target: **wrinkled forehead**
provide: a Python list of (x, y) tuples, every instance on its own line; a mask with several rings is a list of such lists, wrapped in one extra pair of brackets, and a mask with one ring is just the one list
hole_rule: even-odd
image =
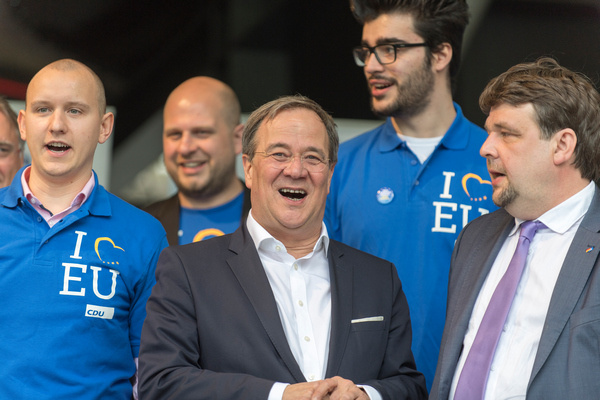
[(314, 111), (303, 108), (294, 108), (296, 109), (283, 110), (271, 119), (263, 121), (257, 132), (258, 143), (265, 148), (271, 148), (277, 146), (288, 148), (291, 150), (304, 151), (308, 149), (321, 151), (327, 154), (328, 148), (328, 137), (325, 125)]

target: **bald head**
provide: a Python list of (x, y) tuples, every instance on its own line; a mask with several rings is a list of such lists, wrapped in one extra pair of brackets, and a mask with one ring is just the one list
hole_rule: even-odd
[(46, 71), (50, 70), (70, 72), (71, 71), (81, 71), (89, 75), (94, 82), (99, 112), (101, 116), (105, 114), (106, 110), (106, 99), (104, 87), (102, 82), (96, 73), (86, 65), (78, 61), (71, 59), (61, 59), (49, 64), (36, 73), (29, 84), (26, 95), (26, 104), (29, 94), (30, 88), (40, 76), (43, 76)]
[(185, 81), (173, 90), (167, 99), (164, 111), (165, 117), (175, 108), (180, 108), (203, 104), (211, 104), (222, 113), (222, 118), (232, 127), (240, 123), (240, 116), (241, 110), (238, 98), (232, 88), (219, 80), (210, 77), (201, 76), (191, 78)]
[(165, 167), (179, 189), (179, 197), (181, 205), (188, 208), (209, 208), (224, 204), (231, 200), (241, 192), (242, 186), (235, 172), (236, 157), (241, 151), (241, 137), (243, 126), (240, 122), (240, 106), (237, 96), (229, 86), (219, 80), (208, 77), (195, 77), (187, 80), (174, 89), (166, 101), (163, 118), (163, 148)]

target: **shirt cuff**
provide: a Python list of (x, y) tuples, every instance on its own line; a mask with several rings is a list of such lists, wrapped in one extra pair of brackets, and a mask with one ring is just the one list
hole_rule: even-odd
[(268, 400), (282, 400), (283, 394), (284, 391), (289, 384), (286, 383), (276, 382), (272, 387), (269, 393)]
[(368, 385), (357, 385), (358, 387), (363, 388), (371, 400), (383, 400), (382, 397), (378, 391), (372, 387)]

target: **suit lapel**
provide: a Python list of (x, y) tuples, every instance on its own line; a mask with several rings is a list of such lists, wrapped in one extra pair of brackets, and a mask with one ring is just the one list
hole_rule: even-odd
[[(444, 353), (439, 356), (442, 361), (441, 377), (439, 388), (440, 393), (449, 393), (450, 388), (458, 360), (461, 354), (463, 342), (477, 297), (500, 249), (514, 224), (514, 218), (502, 210), (495, 212), (495, 218), (500, 218), (499, 223), (491, 222), (477, 226), (476, 232), (469, 232), (469, 238), (457, 243), (457, 246), (469, 248), (467, 255), (459, 252), (451, 267), (457, 272), (451, 272), (451, 286), (448, 293), (453, 296), (448, 305), (448, 314), (452, 318), (446, 321), (445, 334), (449, 335), (444, 344)], [(499, 226), (496, 230), (490, 231), (488, 226)]]
[(330, 274), (331, 300), (331, 329), (329, 345), (329, 352), (326, 371), (326, 377), (336, 376), (339, 370), (350, 331), (350, 323), (352, 312), (352, 300), (353, 296), (352, 285), (352, 274), (351, 267), (342, 261), (343, 254), (333, 241), (330, 241), (328, 255)]
[(306, 382), (305, 378), (291, 351), (284, 332), (274, 296), (267, 277), (253, 242), (244, 223), (232, 236), (230, 250), (235, 254), (226, 260), (253, 307), (275, 349), (297, 382)]
[(553, 292), (530, 379), (530, 384), (542, 367), (555, 345), (560, 335), (564, 330), (568, 321), (582, 294), (594, 266), (597, 261), (600, 249), (600, 190), (596, 186), (596, 193), (588, 211), (574, 237), (560, 272)]

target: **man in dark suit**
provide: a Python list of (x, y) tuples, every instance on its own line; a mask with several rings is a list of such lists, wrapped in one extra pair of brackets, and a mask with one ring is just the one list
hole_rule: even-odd
[(232, 234), (190, 245), (170, 247), (162, 255), (158, 266), (157, 283), (147, 306), (148, 316), (144, 326), (141, 350), (141, 395), (145, 399), (389, 399), (421, 399), (427, 396), (424, 379), (416, 370), (411, 350), (411, 328), (408, 307), (394, 265), (330, 239), (322, 221), (331, 178), (337, 158), (338, 138), (333, 120), (318, 104), (302, 96), (289, 96), (267, 103), (250, 116), (243, 134), (243, 157), (246, 185), (251, 189), (253, 206), (245, 224)]
[(236, 94), (228, 85), (212, 77), (201, 76), (188, 79), (172, 91), (166, 102), (163, 115), (163, 150), (166, 169), (179, 191), (171, 198), (148, 205), (145, 209), (162, 223), (166, 231), (169, 244), (185, 244), (233, 232), (246, 217), (250, 208), (250, 194), (236, 174), (236, 155), (241, 152), (241, 138), (243, 126), (240, 122), (240, 105)]
[(489, 136), (481, 149), (482, 156), (486, 157), (493, 188), (493, 200), (502, 209), (475, 220), (464, 229), (456, 242), (451, 265), (446, 323), (431, 399), (597, 399), (600, 392), (600, 259), (600, 192), (597, 185), (600, 177), (600, 95), (587, 78), (562, 67), (553, 59), (543, 58), (536, 62), (516, 65), (490, 82), (480, 97), (480, 106), (488, 116), (485, 126)]

